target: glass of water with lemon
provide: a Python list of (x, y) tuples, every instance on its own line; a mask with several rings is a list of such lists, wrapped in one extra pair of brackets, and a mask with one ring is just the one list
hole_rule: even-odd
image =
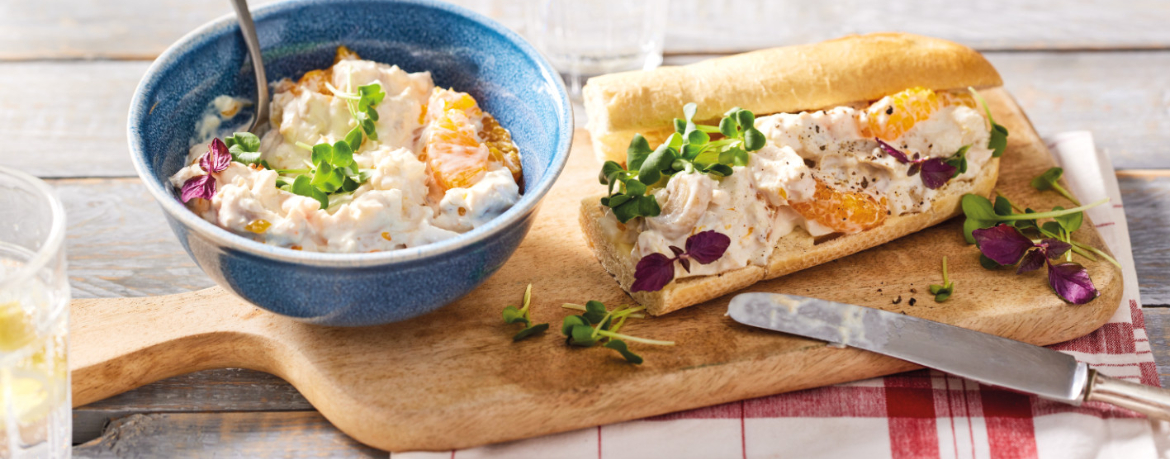
[(63, 246), (65, 227), (63, 207), (52, 191), (44, 182), (21, 172), (0, 167), (0, 458), (69, 458), (71, 439), (71, 400), (68, 364), (68, 318), (69, 288), (65, 274), (65, 260)]

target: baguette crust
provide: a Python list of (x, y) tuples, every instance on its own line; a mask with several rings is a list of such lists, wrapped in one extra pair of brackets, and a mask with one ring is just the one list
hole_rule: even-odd
[[(951, 182), (939, 189), (929, 212), (889, 217), (882, 226), (863, 232), (843, 235), (817, 244), (809, 234), (799, 227), (779, 240), (765, 267), (752, 265), (715, 275), (683, 278), (672, 282), (659, 291), (630, 293), (632, 297), (654, 315), (660, 315), (709, 300), (748, 287), (762, 280), (771, 279), (850, 255), (940, 223), (960, 214), (962, 196), (969, 193), (986, 196), (991, 194), (998, 177), (999, 158), (992, 158), (973, 181)], [(601, 195), (582, 200), (579, 220), (587, 243), (603, 266), (628, 293), (634, 279), (635, 261), (629, 252), (604, 236), (601, 220), (606, 218), (604, 208), (599, 201)]]
[(819, 109), (860, 101), (870, 101), (915, 86), (939, 90), (973, 87), (1002, 86), (1002, 79), (992, 65), (976, 51), (950, 41), (902, 33), (876, 33), (850, 36), (815, 44), (768, 49), (699, 62), (690, 65), (604, 75), (590, 79), (582, 91), (595, 153), (600, 161), (611, 160), (624, 164), (626, 148), (635, 133), (642, 133), (653, 144), (661, 143), (672, 131), (672, 119), (682, 116), (681, 107), (690, 102), (698, 103), (697, 121), (716, 120), (729, 109), (740, 106), (758, 115)]

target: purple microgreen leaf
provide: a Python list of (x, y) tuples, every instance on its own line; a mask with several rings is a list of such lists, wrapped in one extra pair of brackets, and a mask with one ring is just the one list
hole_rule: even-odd
[(1055, 260), (1066, 253), (1066, 252), (1072, 248), (1070, 244), (1060, 240), (1051, 238), (1046, 238), (1041, 241), (1041, 245), (1046, 248), (1047, 258), (1051, 260)]
[(914, 163), (909, 167), (907, 175), (911, 177), (917, 175), (921, 170), (921, 163)]
[(666, 285), (674, 279), (674, 260), (663, 254), (658, 253), (654, 253), (643, 257), (637, 264), (635, 271), (635, 280), (630, 289), (631, 292), (646, 291), (657, 291), (662, 289)]
[(1017, 269), (1016, 274), (1020, 274), (1036, 270), (1045, 264), (1045, 259), (1044, 250), (1040, 249), (1035, 249), (1027, 252), (1023, 258)]
[(907, 155), (889, 144), (881, 140), (882, 139), (874, 138), (879, 144), (880, 148), (886, 153), (893, 157), (901, 163), (905, 164), (911, 162)]
[(1086, 269), (1079, 264), (1070, 262), (1055, 265), (1049, 264), (1048, 275), (1050, 285), (1059, 297), (1073, 304), (1084, 304), (1097, 297), (1099, 293), (1092, 283)]
[(677, 259), (682, 267), (683, 267), (685, 271), (689, 273), (690, 271), (690, 262), (689, 258), (681, 257)]
[(216, 189), (216, 182), (214, 177), (210, 175), (201, 175), (203, 176), (193, 177), (187, 180), (183, 185), (181, 191), (181, 201), (185, 203), (194, 198), (210, 199), (214, 196)]
[(685, 244), (686, 250), (686, 257), (694, 260), (702, 264), (706, 264), (714, 262), (723, 256), (731, 242), (729, 237), (713, 230), (707, 230), (688, 237)]
[(216, 138), (208, 145), (208, 151), (200, 159), (199, 163), (201, 168), (209, 174), (220, 172), (226, 169), (232, 160), (232, 157), (227, 146), (220, 139)]
[(955, 166), (948, 164), (943, 158), (930, 158), (922, 163), (922, 181), (927, 188), (936, 189), (943, 186), (954, 176), (957, 169)]
[(1012, 265), (1016, 263), (1024, 256), (1027, 251), (1036, 245), (1014, 227), (1004, 224), (999, 224), (990, 228), (972, 230), (972, 234), (981, 252), (990, 259), (1002, 265)]
[(677, 258), (679, 256), (686, 252), (684, 250), (676, 246), (669, 246), (669, 248)]

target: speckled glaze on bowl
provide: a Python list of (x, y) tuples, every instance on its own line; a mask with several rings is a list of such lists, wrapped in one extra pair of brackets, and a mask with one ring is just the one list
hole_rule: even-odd
[(428, 0), (294, 0), (257, 8), (253, 12), (270, 82), (331, 65), (336, 46), (345, 45), (367, 59), (397, 65), (409, 72), (430, 71), (436, 85), (469, 92), (510, 131), (522, 154), (525, 191), (517, 205), (486, 225), (452, 239), (416, 248), (369, 254), (333, 254), (302, 252), (261, 244), (233, 234), (202, 219), (185, 208), (166, 179), (182, 167), (198, 121), (213, 98), (223, 94), (254, 99), (255, 89), (250, 62), (234, 16), (225, 16), (190, 33), (162, 54), (150, 67), (134, 94), (129, 115), (128, 134), (132, 158), (139, 175), (160, 205), (179, 240), (202, 269), (220, 285), (261, 308), (313, 323), (342, 326), (374, 325), (403, 320), (437, 309), (474, 289), (505, 263), (532, 225), (538, 205), (566, 164), (573, 133), (572, 110), (558, 73), (522, 38), (494, 21), (463, 8)]

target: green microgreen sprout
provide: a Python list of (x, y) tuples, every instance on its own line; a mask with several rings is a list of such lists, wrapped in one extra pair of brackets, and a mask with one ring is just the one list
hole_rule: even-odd
[(526, 326), (513, 336), (513, 341), (519, 341), (546, 331), (549, 327), (548, 323), (531, 325), (531, 313), (530, 309), (532, 284), (529, 284), (524, 292), (521, 309), (511, 305), (506, 306), (502, 312), (505, 323), (509, 324), (520, 323)]
[[(669, 177), (681, 172), (690, 173), (704, 173), (719, 178), (733, 175), (733, 167), (747, 165), (750, 152), (761, 149), (767, 143), (764, 134), (754, 127), (755, 116), (752, 112), (736, 107), (725, 113), (718, 126), (701, 125), (694, 122), (697, 105), (689, 102), (683, 109), (685, 119), (674, 119), (675, 132), (654, 150), (644, 136), (636, 134), (629, 144), (625, 166), (614, 161), (606, 161), (599, 175), (600, 183), (608, 186), (607, 196), (602, 199), (601, 204), (611, 208), (620, 222), (624, 223), (636, 217), (652, 217), (660, 214), (661, 209), (651, 192), (654, 188), (664, 186)], [(722, 139), (712, 140), (710, 135), (720, 135)]]
[(972, 87), (967, 87), (973, 96), (978, 100), (985, 110), (989, 122), (991, 127), (988, 148), (993, 151), (992, 157), (1001, 157), (1005, 150), (1007, 145), (1007, 138), (1009, 134), (1005, 127), (996, 123), (993, 118), (986, 102), (982, 96)]
[(362, 139), (360, 128), (355, 127), (344, 139), (331, 144), (325, 142), (312, 146), (297, 141), (297, 146), (311, 151), (311, 161), (306, 162), (307, 168), (299, 169), (276, 169), (276, 173), (293, 176), (294, 180), (291, 184), (283, 177), (277, 182), (278, 187), (295, 194), (316, 199), (321, 205), (321, 209), (328, 209), (331, 195), (353, 192), (370, 177), (369, 171), (360, 170), (353, 156)]
[[(306, 167), (297, 169), (274, 169), (261, 158), (260, 139), (254, 134), (247, 132), (237, 132), (224, 140), (233, 161), (249, 165), (259, 165), (281, 174), (275, 181), (277, 188), (299, 195), (312, 198), (318, 201), (322, 210), (329, 209), (331, 195), (353, 192), (370, 177), (369, 171), (360, 169), (352, 156), (358, 151), (366, 137), (377, 140), (374, 122), (378, 120), (378, 114), (375, 108), (384, 98), (385, 94), (379, 82), (358, 87), (356, 92), (341, 91), (326, 81), (326, 86), (338, 97), (345, 100), (349, 111), (357, 124), (343, 139), (331, 144), (326, 142), (314, 145), (297, 142), (298, 146), (312, 152), (312, 161), (306, 161)], [(347, 89), (352, 87), (352, 81), (347, 81)]]
[(358, 87), (356, 92), (351, 92), (352, 84), (352, 73), (346, 86), (348, 90), (342, 91), (326, 82), (327, 87), (335, 96), (345, 100), (348, 110), (366, 136), (372, 140), (378, 140), (374, 124), (379, 118), (378, 113), (374, 107), (381, 102), (386, 95), (381, 86), (380, 81)]
[(1058, 217), (1080, 212), (1105, 203), (1110, 199), (1106, 198), (1090, 204), (1069, 209), (1055, 210), (1047, 212), (1027, 213), (1022, 214), (1014, 213), (1009, 206), (1004, 213), (1003, 205), (998, 209), (985, 197), (972, 194), (965, 194), (962, 199), (962, 209), (966, 217), (963, 227), (966, 240), (972, 245), (975, 241), (971, 231), (978, 229), (989, 228), (999, 223), (1010, 223), (1023, 220), (1029, 220), (1034, 221), (1040, 219)]
[(953, 155), (945, 161), (945, 163), (955, 168), (954, 177), (957, 177), (967, 172), (968, 166), (966, 156), (971, 145), (964, 145)]
[(1082, 205), (1071, 193), (1061, 186), (1058, 182), (1063, 173), (1063, 169), (1059, 167), (1052, 167), (1031, 181), (1031, 186), (1039, 191), (1054, 190), (1078, 206)]
[[(1083, 222), (1083, 214), (1078, 212), (1054, 219), (1066, 233), (1064, 241), (1072, 245), (1072, 251), (1096, 263), (1098, 256), (1105, 259), (1119, 269), (1121, 269), (1120, 263), (1106, 252), (1086, 244), (1071, 240), (1071, 233), (1077, 230)], [(1018, 221), (1016, 226), (1022, 230), (1030, 228), (1035, 230), (1045, 237), (1060, 239), (1058, 233), (1054, 231), (1052, 226), (1037, 226), (1034, 220)], [(1011, 209), (1019, 213), (1019, 209), (1009, 202), (1005, 196), (997, 190), (997, 210), (999, 199), (1003, 199)], [(1034, 214), (1033, 209), (1027, 209), (1022, 213), (1029, 214)]]
[(255, 135), (249, 132), (235, 132), (233, 136), (225, 138), (224, 142), (228, 148), (233, 160), (247, 165), (256, 164), (264, 165), (268, 169), (267, 163), (261, 159), (260, 146), (260, 139)]
[(645, 307), (620, 306), (610, 312), (602, 302), (590, 301), (583, 305), (565, 303), (561, 307), (582, 311), (583, 314), (565, 317), (562, 324), (562, 332), (566, 337), (566, 343), (573, 346), (590, 347), (600, 344), (607, 348), (617, 351), (626, 361), (636, 364), (644, 363), (642, 357), (629, 350), (626, 341), (642, 344), (672, 346), (675, 342), (642, 338), (620, 333), (620, 330), (628, 318), (633, 317), (637, 318), (645, 316), (639, 313)]
[(942, 285), (932, 284), (929, 287), (930, 293), (935, 295), (935, 301), (940, 303), (945, 301), (954, 293), (954, 283), (949, 280), (947, 263), (948, 259), (945, 255), (942, 260), (942, 273), (943, 281)]
[[(571, 303), (565, 303), (561, 305), (563, 308), (581, 311), (588, 311), (588, 309), (583, 305)], [(630, 313), (624, 317), (637, 318), (645, 318), (646, 316), (641, 313)]]
[[(276, 169), (279, 174), (295, 176), (292, 184), (284, 177), (277, 180), (277, 187), (293, 193), (315, 199), (321, 204), (321, 209), (328, 209), (331, 195), (346, 193), (351, 193), (368, 180), (370, 173), (359, 168), (352, 155), (358, 151), (366, 138), (377, 140), (374, 122), (379, 119), (375, 106), (384, 99), (385, 94), (378, 82), (358, 87), (357, 93), (339, 90), (327, 82), (326, 86), (335, 96), (345, 100), (350, 113), (358, 125), (349, 131), (344, 139), (330, 144), (326, 142), (311, 146), (297, 141), (298, 146), (312, 152), (311, 162), (307, 162), (307, 168), (299, 169)], [(352, 87), (352, 82), (348, 81), (347, 88)], [(309, 179), (306, 174), (313, 175)]]
[[(1083, 210), (1105, 203), (1108, 199), (1071, 209), (1065, 209), (1059, 206), (1053, 208), (1053, 212), (1039, 213), (1030, 208), (1022, 210), (1016, 206), (1000, 191), (996, 190), (997, 197), (991, 209), (994, 213), (1001, 216), (1012, 216), (1012, 220), (1000, 220), (987, 226), (977, 227), (979, 223), (964, 223), (965, 234), (970, 235), (973, 230), (993, 226), (1000, 221), (1010, 223), (1021, 231), (1034, 231), (1036, 236), (1060, 240), (1071, 245), (1071, 250), (1064, 256), (1070, 262), (1073, 252), (1095, 263), (1101, 257), (1120, 269), (1120, 263), (1110, 255), (1101, 250), (1083, 243), (1072, 240), (1071, 236), (1083, 223)], [(983, 203), (967, 194), (963, 199), (963, 208), (966, 215), (969, 201), (975, 207), (983, 207)], [(984, 268), (995, 269), (1001, 267), (995, 261), (981, 255), (980, 262)], [(1052, 217), (1052, 221), (1038, 224), (1037, 220)]]

